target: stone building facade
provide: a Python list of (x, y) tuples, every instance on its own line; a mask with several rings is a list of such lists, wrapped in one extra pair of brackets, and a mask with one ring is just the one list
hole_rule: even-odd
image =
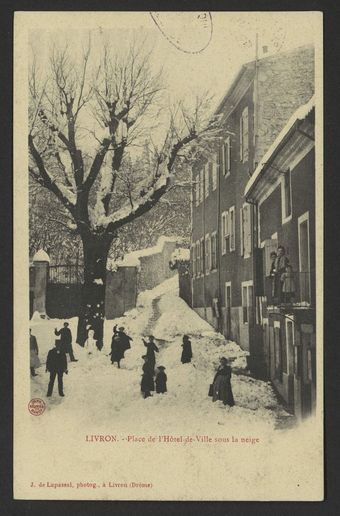
[(308, 101), (314, 93), (314, 48), (306, 46), (244, 64), (215, 112), (221, 116), (224, 134), (218, 150), (214, 150), (208, 160), (196, 164), (192, 171), (192, 224), (191, 263), (193, 308), (228, 338), (234, 340), (250, 353), (249, 365), (254, 372), (259, 372), (252, 357), (257, 352), (252, 347), (257, 330), (254, 318), (254, 272), (256, 264), (254, 256), (255, 232), (255, 207), (247, 202), (244, 195), (246, 184), (263, 156), (297, 108)]

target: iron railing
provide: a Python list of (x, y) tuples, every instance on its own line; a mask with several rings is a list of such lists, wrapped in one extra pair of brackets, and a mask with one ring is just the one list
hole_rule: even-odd
[(275, 306), (284, 305), (288, 305), (311, 306), (315, 304), (315, 271), (298, 272), (294, 271), (281, 275), (264, 278), (264, 293), (267, 299), (267, 304)]
[(49, 273), (48, 282), (51, 284), (82, 284), (84, 281), (84, 268), (83, 264), (66, 264), (62, 265), (53, 265), (49, 267)]

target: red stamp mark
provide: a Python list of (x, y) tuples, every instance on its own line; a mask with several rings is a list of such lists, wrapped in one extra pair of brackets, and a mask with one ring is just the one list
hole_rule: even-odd
[(42, 414), (45, 410), (45, 403), (42, 399), (38, 398), (34, 398), (32, 399), (31, 399), (28, 405), (28, 409), (31, 415), (38, 416)]

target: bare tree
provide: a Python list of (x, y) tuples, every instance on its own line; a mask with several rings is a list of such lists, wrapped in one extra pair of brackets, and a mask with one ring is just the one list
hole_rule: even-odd
[[(73, 59), (71, 48), (54, 46), (50, 54), (48, 70), (42, 76), (35, 56), (32, 61), (29, 83), (30, 94), (28, 147), (30, 156), (29, 173), (34, 180), (54, 194), (72, 218), (72, 227), (80, 236), (83, 246), (84, 268), (84, 285), (81, 311), (79, 319), (77, 341), (83, 345), (86, 335), (86, 325), (92, 325), (100, 344), (103, 340), (106, 263), (110, 247), (119, 230), (153, 208), (173, 184), (172, 174), (176, 161), (192, 141), (200, 142), (215, 137), (217, 124), (206, 122), (205, 115), (208, 100), (197, 99), (191, 111), (180, 105), (170, 110), (167, 129), (161, 143), (152, 144), (151, 129), (165, 113), (161, 71), (154, 72), (151, 63), (151, 55), (140, 42), (133, 42), (126, 52), (118, 53), (105, 44), (99, 63), (91, 65), (91, 39), (83, 48), (82, 60)], [(150, 135), (151, 150), (147, 170), (140, 170), (131, 150)], [(120, 183), (124, 188), (116, 186)]]

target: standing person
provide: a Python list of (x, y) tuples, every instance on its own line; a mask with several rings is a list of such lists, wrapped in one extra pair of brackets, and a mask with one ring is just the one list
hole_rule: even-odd
[(167, 392), (167, 386), (166, 384), (167, 380), (167, 376), (164, 371), (166, 367), (162, 366), (158, 366), (157, 368), (157, 372), (155, 380), (156, 388), (156, 393), (163, 393)]
[(278, 254), (274, 251), (273, 250), (270, 254), (271, 266), (269, 275), (271, 279), (271, 283), (272, 287), (271, 289), (272, 297), (273, 299), (275, 296), (275, 284), (276, 270), (275, 266), (277, 255)]
[(97, 352), (98, 352), (97, 343), (97, 342), (94, 338), (94, 330), (91, 328), (89, 328), (88, 332), (88, 336), (84, 344), (84, 347), (87, 351), (89, 355), (94, 354)]
[(122, 326), (117, 329), (117, 325), (113, 328), (114, 332), (118, 333), (120, 339), (122, 354), (122, 358), (124, 358), (124, 354), (126, 350), (130, 349), (131, 347), (130, 341), (134, 340), (133, 339), (125, 333), (125, 328)]
[(53, 391), (54, 383), (56, 376), (58, 376), (58, 391), (60, 396), (64, 397), (63, 386), (63, 373), (68, 374), (67, 366), (67, 362), (66, 355), (62, 348), (60, 340), (55, 340), (55, 347), (48, 352), (46, 364), (46, 372), (50, 372), (50, 378), (48, 386), (47, 397), (51, 396)]
[(39, 356), (39, 351), (36, 338), (31, 332), (31, 328), (30, 331), (30, 369), (31, 375), (32, 377), (37, 376), (37, 373), (35, 372), (35, 368), (40, 367), (41, 363), (40, 362)]
[(213, 394), (212, 401), (221, 400), (224, 405), (234, 406), (235, 404), (231, 387), (231, 369), (226, 358), (222, 357), (220, 360), (220, 364), (214, 378), (213, 383)]
[(111, 351), (109, 354), (111, 357), (111, 362), (113, 365), (116, 361), (119, 369), (120, 367), (120, 362), (121, 360), (124, 356), (123, 345), (120, 333), (117, 330), (117, 326), (115, 325), (113, 329), (113, 334), (111, 344)]
[(63, 349), (64, 353), (68, 353), (70, 358), (71, 363), (72, 362), (77, 362), (78, 360), (74, 357), (72, 345), (72, 334), (70, 329), (69, 328), (69, 324), (68, 322), (64, 322), (63, 326), (64, 327), (59, 330), (58, 331), (56, 327), (55, 329), (55, 334), (56, 336), (60, 336), (61, 348)]
[(285, 249), (281, 244), (277, 250), (277, 256), (275, 262), (275, 296), (280, 304), (282, 300), (282, 290), (283, 282), (281, 278), (282, 274), (284, 273), (289, 262), (288, 258), (285, 254)]
[(186, 335), (183, 336), (182, 351), (181, 360), (182, 364), (186, 363), (190, 363), (193, 355), (192, 356), (192, 351), (191, 342), (188, 336)]
[(292, 302), (295, 295), (295, 287), (294, 274), (290, 265), (287, 265), (285, 271), (281, 276), (282, 286), (283, 299), (284, 303), (290, 303)]
[(154, 341), (155, 340), (153, 335), (149, 335), (149, 341), (145, 341), (144, 337), (143, 340), (142, 338), (144, 344), (147, 349), (146, 355), (148, 358), (149, 363), (153, 370), (154, 371), (156, 359), (155, 356), (155, 352), (159, 353), (159, 350)]
[(155, 390), (153, 375), (154, 377), (154, 366), (150, 363), (149, 358), (147, 355), (143, 355), (142, 357), (144, 361), (143, 368), (142, 366), (143, 373), (141, 383), (141, 391), (145, 400), (148, 397), (152, 396), (151, 391)]

